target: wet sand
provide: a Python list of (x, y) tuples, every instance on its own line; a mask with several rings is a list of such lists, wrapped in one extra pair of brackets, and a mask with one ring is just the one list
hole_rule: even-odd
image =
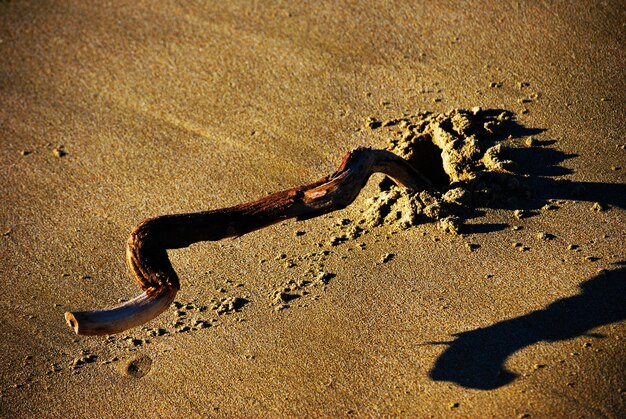
[[(0, 1), (0, 231), (2, 296), (0, 369), (0, 413), (3, 417), (238, 416), (376, 416), (621, 417), (626, 413), (626, 307), (624, 83), (626, 14), (619, 2), (559, 4), (539, 2), (416, 2), (303, 5), (187, 2), (113, 2), (97, 6), (79, 2)], [(131, 229), (146, 217), (219, 208), (248, 201), (331, 174), (347, 151), (359, 146), (383, 148), (412, 129), (400, 119), (476, 107), (495, 113), (508, 112), (520, 127), (505, 132), (525, 188), (499, 190), (496, 198), (461, 210), (462, 230), (424, 216), (406, 228), (391, 217), (376, 225), (359, 224), (380, 192), (381, 175), (375, 175), (354, 204), (344, 210), (302, 222), (288, 221), (236, 239), (196, 245), (169, 253), (183, 286), (172, 309), (145, 326), (111, 337), (77, 337), (63, 321), (64, 311), (108, 307), (139, 293), (124, 264), (124, 246)]]

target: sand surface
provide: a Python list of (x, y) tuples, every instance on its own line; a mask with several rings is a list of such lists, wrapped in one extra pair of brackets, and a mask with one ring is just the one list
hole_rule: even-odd
[[(626, 192), (625, 125), (626, 12), (621, 1), (563, 3), (538, 1), (466, 2), (202, 2), (154, 1), (68, 2), (0, 0), (0, 271), (1, 285), (0, 416), (61, 417), (246, 416), (373, 416), (624, 417), (626, 413)], [(145, 217), (226, 207), (311, 181), (334, 171), (345, 152), (358, 146), (383, 148), (409, 128), (384, 121), (474, 107), (510, 112), (521, 128), (505, 137), (515, 144), (527, 194), (512, 191), (466, 214), (460, 235), (427, 218), (406, 229), (391, 219), (357, 234), (350, 229), (367, 211), (383, 177), (375, 175), (355, 203), (343, 211), (302, 222), (288, 221), (234, 240), (198, 244), (169, 253), (183, 285), (174, 307), (144, 327), (111, 337), (77, 337), (63, 321), (65, 310), (107, 307), (139, 293), (124, 264), (124, 245), (131, 229)]]

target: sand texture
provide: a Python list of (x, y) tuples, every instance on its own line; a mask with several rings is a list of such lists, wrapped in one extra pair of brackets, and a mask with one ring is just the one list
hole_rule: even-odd
[[(45, 1), (0, 0), (0, 285), (0, 417), (274, 417), (297, 416), (330, 417), (626, 417), (626, 81), (626, 10), (622, 2), (470, 1), (363, 2)], [(229, 207), (316, 180), (335, 171), (346, 152), (360, 146), (390, 150), (407, 159), (430, 180), (432, 188), (411, 193), (374, 174), (354, 203), (340, 211), (303, 221), (289, 220), (243, 236), (168, 251), (182, 287), (170, 309), (150, 323), (114, 336), (79, 337), (64, 323), (64, 311), (103, 308), (130, 299), (140, 292), (125, 266), (124, 251), (129, 232), (146, 217)]]

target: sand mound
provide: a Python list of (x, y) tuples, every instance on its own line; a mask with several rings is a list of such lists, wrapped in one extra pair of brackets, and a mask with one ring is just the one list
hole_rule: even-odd
[[(369, 124), (370, 128), (391, 127), (395, 136), (389, 141), (387, 149), (406, 159), (433, 184), (431, 189), (413, 193), (398, 187), (388, 178), (379, 183), (379, 191), (368, 200), (359, 224), (372, 227), (384, 224), (394, 224), (404, 229), (426, 220), (437, 221), (442, 229), (456, 233), (460, 231), (464, 219), (474, 208), (494, 205), (505, 206), (512, 203), (515, 198), (529, 194), (522, 175), (518, 171), (518, 165), (508, 157), (510, 148), (519, 146), (508, 133), (515, 124), (511, 113), (504, 111), (485, 111), (475, 107), (470, 111), (456, 109), (440, 114), (423, 113), (413, 116), (381, 122), (375, 125)], [(527, 140), (522, 144), (529, 145), (532, 140)]]

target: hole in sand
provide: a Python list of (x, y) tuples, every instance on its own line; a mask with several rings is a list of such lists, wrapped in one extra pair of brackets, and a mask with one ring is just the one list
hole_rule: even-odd
[(432, 183), (435, 188), (440, 190), (443, 189), (450, 184), (450, 180), (443, 167), (443, 161), (441, 156), (442, 150), (431, 141), (429, 137), (416, 142), (414, 146), (414, 152), (409, 161), (415, 168), (419, 168), (419, 171)]
[[(434, 188), (441, 191), (446, 189), (450, 184), (450, 179), (443, 167), (442, 150), (436, 145), (432, 141), (429, 136), (419, 141), (416, 141), (413, 146), (414, 151), (408, 160), (411, 165), (430, 181)], [(395, 184), (390, 178), (386, 177), (380, 182), (379, 187), (384, 191), (390, 190)]]

